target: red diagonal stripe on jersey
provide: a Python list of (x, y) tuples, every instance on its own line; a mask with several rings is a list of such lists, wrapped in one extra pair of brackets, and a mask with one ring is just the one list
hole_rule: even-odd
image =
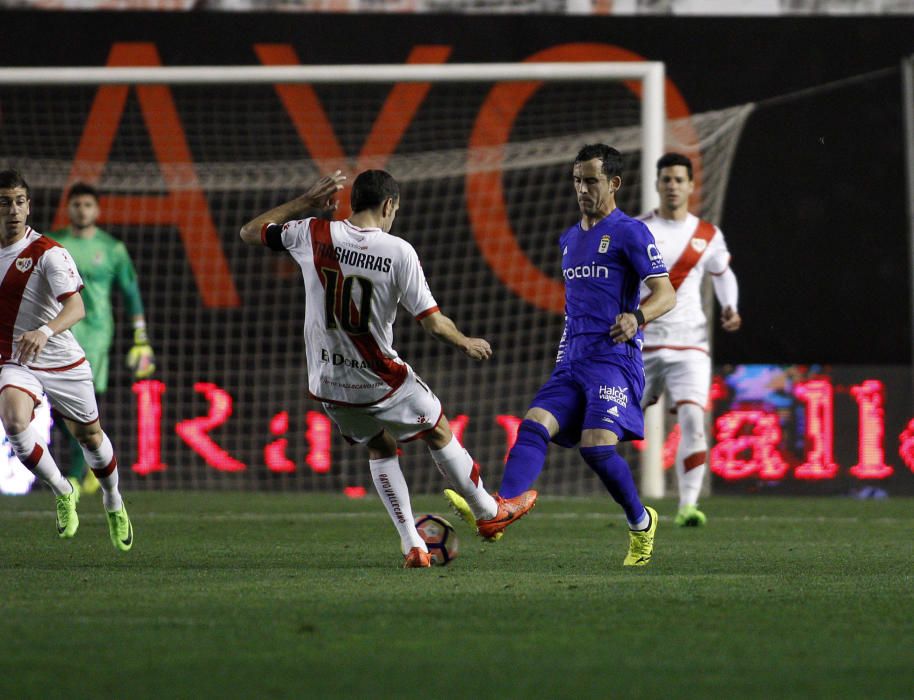
[[(314, 264), (324, 289), (325, 299), (327, 293), (325, 276), (319, 271), (326, 269), (335, 271), (337, 288), (333, 291), (335, 302), (334, 312), (338, 320), (342, 318), (342, 290), (344, 277), (333, 246), (329, 221), (315, 218), (310, 223)], [(384, 355), (371, 333), (356, 334), (346, 332), (347, 336), (355, 346), (362, 358), (369, 362), (371, 368), (379, 377), (393, 389), (398, 388), (406, 379), (408, 372), (406, 366), (395, 362)], [(348, 313), (354, 327), (360, 326), (360, 316), (355, 304), (351, 302)]]
[[(699, 220), (698, 225), (680, 257), (669, 271), (670, 280), (674, 290), (679, 287), (703, 255), (715, 233), (714, 225), (704, 220)], [(706, 244), (698, 250), (692, 243), (697, 240), (703, 240)]]
[[(45, 236), (41, 236), (26, 247), (11, 264), (0, 285), (0, 358), (11, 360), (14, 328), (21, 304), (23, 295), (26, 285), (40, 258), (50, 248), (59, 245)], [(32, 261), (27, 270), (20, 270), (17, 266), (17, 261), (28, 259)]]
[[(691, 244), (695, 240), (704, 240), (708, 245), (715, 234), (715, 225), (700, 219), (698, 224), (683, 252), (672, 268), (668, 269), (670, 281), (676, 291), (707, 249), (707, 244), (699, 251)], [(642, 305), (650, 298), (651, 293), (649, 293), (639, 301)]]

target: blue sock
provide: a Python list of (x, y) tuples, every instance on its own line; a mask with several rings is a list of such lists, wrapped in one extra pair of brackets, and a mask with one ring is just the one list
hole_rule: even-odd
[(599, 477), (615, 501), (621, 505), (630, 524), (636, 524), (641, 520), (646, 512), (641, 502), (628, 464), (616, 451), (615, 446), (609, 445), (580, 448), (580, 453), (587, 463)]
[(498, 494), (504, 498), (512, 498), (529, 489), (536, 480), (544, 465), (550, 437), (547, 428), (538, 422), (530, 420), (524, 420), (519, 427), (516, 441), (509, 453)]

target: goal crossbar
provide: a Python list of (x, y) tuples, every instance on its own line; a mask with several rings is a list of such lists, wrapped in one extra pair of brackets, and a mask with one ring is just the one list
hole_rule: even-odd
[(664, 64), (659, 62), (544, 62), (540, 63), (423, 64), (249, 66), (89, 67), (29, 67), (0, 69), (0, 85), (107, 85), (140, 84), (199, 85), (208, 84), (345, 83), (521, 81), (534, 80), (638, 80), (663, 83)]

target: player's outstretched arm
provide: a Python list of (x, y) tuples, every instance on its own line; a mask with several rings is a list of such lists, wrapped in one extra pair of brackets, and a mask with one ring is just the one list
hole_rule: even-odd
[(488, 360), (492, 353), (490, 345), (485, 339), (468, 337), (461, 333), (452, 320), (439, 311), (423, 318), (420, 322), (426, 332), (442, 342), (456, 347), (473, 360), (479, 361)]
[(240, 231), (241, 240), (250, 245), (262, 245), (261, 232), (265, 225), (274, 224), (280, 224), (300, 218), (307, 212), (316, 210), (331, 211), (335, 210), (339, 204), (334, 197), (343, 187), (346, 177), (338, 170), (331, 175), (325, 176), (315, 182), (301, 195), (292, 200), (267, 211), (254, 218), (243, 226)]

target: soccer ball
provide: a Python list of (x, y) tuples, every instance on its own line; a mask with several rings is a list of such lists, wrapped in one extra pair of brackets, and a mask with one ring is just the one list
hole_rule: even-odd
[(417, 530), (426, 544), (434, 565), (447, 565), (458, 555), (459, 543), (456, 532), (451, 524), (440, 515), (432, 514), (427, 514), (416, 517), (415, 522)]

